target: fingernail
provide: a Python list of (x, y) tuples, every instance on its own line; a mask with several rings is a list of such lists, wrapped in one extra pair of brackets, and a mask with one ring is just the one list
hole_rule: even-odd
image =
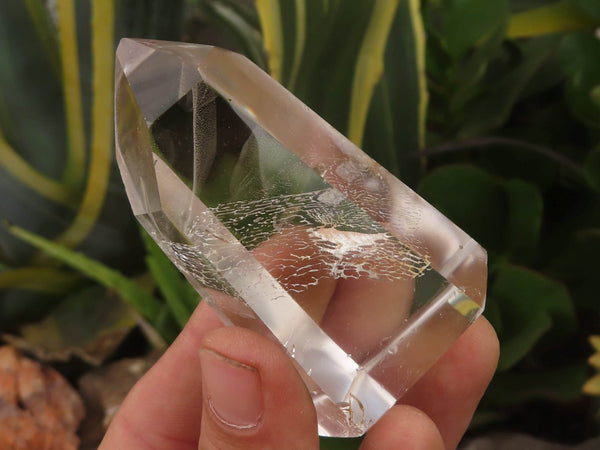
[(264, 408), (262, 394), (260, 376), (255, 368), (228, 358), (211, 350), (203, 349), (200, 353), (203, 383), (203, 389), (208, 400), (209, 407), (217, 418), (226, 425), (236, 428), (252, 428), (258, 424), (262, 416)]

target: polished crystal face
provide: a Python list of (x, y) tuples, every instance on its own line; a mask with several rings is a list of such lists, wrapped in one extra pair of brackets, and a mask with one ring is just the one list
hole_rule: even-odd
[(314, 399), (321, 436), (354, 436), (361, 435), (400, 398), (481, 313), (484, 303), (487, 271), (485, 251), (472, 239), (243, 56), (210, 46), (124, 39), (117, 50), (115, 99), (117, 159), (134, 214), (154, 239), (225, 323), (249, 328), (280, 342), (295, 363)]

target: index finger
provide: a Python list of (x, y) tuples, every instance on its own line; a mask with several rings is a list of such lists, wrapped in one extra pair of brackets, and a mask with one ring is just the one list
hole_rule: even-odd
[(202, 391), (200, 361), (198, 354), (202, 339), (211, 331), (224, 325), (207, 303), (202, 302), (196, 309), (183, 331), (160, 359), (133, 388), (119, 409), (99, 448), (105, 450), (140, 448), (168, 448), (172, 450), (197, 449), (202, 415)]

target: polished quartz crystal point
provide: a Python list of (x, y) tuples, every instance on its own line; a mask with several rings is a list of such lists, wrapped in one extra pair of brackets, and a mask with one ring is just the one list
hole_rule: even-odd
[(117, 159), (134, 214), (158, 244), (226, 323), (246, 327), (280, 342), (293, 359), (315, 402), (321, 436), (360, 436), (392, 406), (449, 347), (481, 313), (484, 304), (487, 272), (485, 250), (403, 183), (399, 181), (246, 58), (215, 47), (179, 43), (125, 39), (118, 46), (115, 100)]

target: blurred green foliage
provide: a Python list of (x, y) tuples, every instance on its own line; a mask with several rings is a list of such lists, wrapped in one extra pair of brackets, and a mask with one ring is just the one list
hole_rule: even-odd
[[(582, 395), (582, 385), (590, 377), (588, 336), (598, 332), (600, 313), (596, 284), (600, 246), (600, 41), (594, 32), (600, 24), (600, 3), (596, 0), (402, 0), (377, 2), (317, 0), (239, 2), (232, 0), (130, 0), (116, 3), (114, 14), (90, 28), (98, 2), (57, 1), (66, 12), (73, 9), (77, 53), (68, 55), (68, 30), (60, 30), (42, 0), (6, 1), (0, 7), (0, 183), (5, 198), (0, 204), (0, 217), (21, 227), (0, 227), (0, 327), (12, 327), (45, 314), (66, 294), (85, 287), (90, 282), (46, 256), (37, 255), (23, 239), (121, 294), (168, 342), (182, 325), (198, 300), (150, 241), (143, 247), (112, 166), (91, 228), (76, 241), (59, 239), (78, 218), (93, 172), (95, 130), (103, 129), (95, 112), (94, 96), (112, 96), (110, 89), (100, 92), (92, 84), (108, 68), (98, 64), (96, 52), (110, 46), (121, 36), (179, 39), (183, 34), (196, 37), (198, 22), (218, 27), (232, 45), (266, 69), (296, 95), (480, 242), (489, 252), (487, 316), (497, 330), (501, 343), (500, 365), (474, 423), (510, 424), (535, 433), (539, 425), (528, 411), (536, 404), (560, 416), (562, 410), (576, 410), (572, 435), (554, 437), (574, 440), (597, 431), (592, 404)], [(136, 276), (146, 267), (153, 275), (150, 290), (158, 285), (160, 295), (152, 294), (120, 273)], [(79, 65), (79, 83), (66, 83), (65, 57)], [(115, 38), (109, 44), (94, 35), (111, 20)], [(80, 118), (74, 117), (68, 104), (78, 104), (73, 88), (79, 89)], [(72, 155), (77, 143), (85, 150), (83, 164)], [(73, 123), (83, 132), (73, 137)]]
[[(79, 2), (64, 0), (47, 3), (41, 0), (8, 0), (0, 5), (0, 184), (4, 199), (0, 204), (0, 218), (43, 236), (69, 248), (77, 248), (89, 256), (127, 274), (142, 270), (144, 250), (117, 172), (113, 164), (112, 95), (114, 44), (120, 37), (133, 34), (172, 40), (181, 34), (184, 2), (135, 0), (117, 2), (95, 0)], [(41, 317), (74, 289), (84, 289), (88, 281), (11, 235), (5, 227), (0, 227), (0, 328), (7, 328)], [(48, 281), (44, 287), (35, 281), (41, 277)]]

